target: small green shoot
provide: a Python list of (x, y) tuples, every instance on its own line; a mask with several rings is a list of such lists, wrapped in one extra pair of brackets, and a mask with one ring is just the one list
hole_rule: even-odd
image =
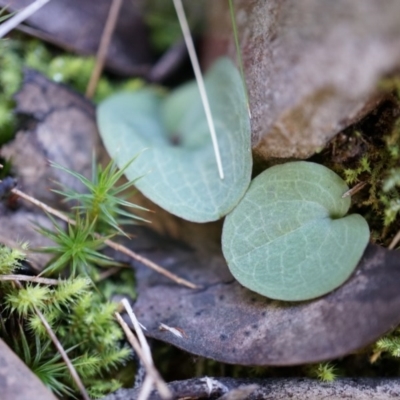
[[(113, 317), (117, 305), (104, 301), (102, 296), (95, 292), (89, 279), (82, 277), (68, 279), (52, 286), (35, 283), (27, 283), (21, 287), (10, 281), (0, 282), (2, 295), (0, 302), (0, 336), (19, 356), (44, 383), (50, 389), (59, 396), (75, 397), (77, 393), (76, 387), (64, 362), (54, 348), (43, 325), (35, 310), (39, 309), (68, 353), (72, 363), (92, 397), (101, 397), (121, 387), (121, 383), (114, 376), (116, 369), (121, 368), (131, 356), (131, 350), (122, 344), (123, 332)], [(0, 260), (6, 260), (8, 265), (14, 266), (0, 269), (7, 273), (15, 273), (22, 259), (22, 253), (0, 246)]]
[(42, 273), (49, 274), (58, 272), (69, 266), (71, 276), (75, 276), (79, 273), (94, 278), (94, 266), (111, 266), (116, 265), (114, 261), (98, 251), (104, 246), (105, 237), (96, 238), (94, 229), (96, 220), (90, 223), (88, 218), (81, 218), (78, 213), (75, 219), (76, 225), (69, 224), (66, 233), (62, 228), (50, 215), (49, 217), (53, 223), (54, 231), (43, 227), (37, 227), (38, 232), (52, 240), (56, 245), (38, 249), (40, 252), (54, 254), (55, 258), (45, 269)]
[(25, 259), (25, 252), (28, 248), (28, 243), (21, 243), (20, 249), (12, 249), (0, 244), (0, 274), (5, 275), (10, 274), (19, 267), (21, 266), (21, 262)]
[(393, 357), (398, 358), (400, 357), (400, 328), (397, 328), (396, 330), (384, 337), (378, 340), (375, 345), (375, 349), (379, 354), (386, 353)]
[(65, 197), (65, 201), (74, 201), (80, 203), (72, 209), (86, 213), (90, 222), (96, 221), (94, 228), (98, 232), (116, 231), (121, 234), (125, 234), (119, 226), (123, 224), (131, 224), (135, 221), (144, 222), (150, 222), (122, 208), (125, 207), (144, 211), (148, 210), (125, 200), (121, 195), (132, 188), (140, 177), (119, 186), (116, 185), (126, 171), (137, 158), (137, 156), (132, 158), (119, 170), (112, 160), (104, 169), (100, 166), (97, 167), (93, 157), (92, 170), (92, 181), (81, 174), (70, 170), (56, 163), (51, 162), (52, 166), (65, 172), (71, 175), (83, 183), (88, 191), (88, 193), (80, 193), (67, 188), (61, 191), (53, 190)]
[(337, 377), (337, 370), (335, 366), (333, 364), (329, 362), (324, 362), (326, 363), (322, 363), (318, 364), (315, 370), (315, 373), (318, 378), (319, 379), (323, 382), (333, 382)]

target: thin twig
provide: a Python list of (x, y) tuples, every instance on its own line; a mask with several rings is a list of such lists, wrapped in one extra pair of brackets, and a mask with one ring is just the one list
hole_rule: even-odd
[(125, 309), (132, 323), (144, 353), (150, 363), (153, 364), (153, 361), (150, 348), (143, 332), (140, 324), (135, 315), (131, 306), (126, 298), (125, 298), (121, 300), (121, 302)]
[(121, 268), (125, 268), (126, 266), (124, 265), (120, 265), (122, 266), (111, 267), (113, 268), (108, 268), (102, 271), (99, 275), (98, 279), (96, 279), (96, 283), (104, 280), (108, 278), (121, 271)]
[(152, 391), (154, 383), (153, 379), (150, 375), (146, 375), (146, 376), (143, 383), (142, 383), (141, 387), (137, 400), (146, 400), (149, 398), (150, 394)]
[[(121, 302), (127, 312), (130, 319), (132, 323), (140, 344), (143, 351), (144, 356), (149, 364), (154, 366), (154, 364), (150, 348), (141, 327), (141, 325), (137, 319), (128, 300), (124, 298)], [(170, 398), (170, 393), (165, 388), (164, 382), (156, 380), (155, 379), (154, 383), (150, 376), (148, 376), (142, 386), (138, 399), (146, 400), (150, 392), (151, 392), (152, 384), (155, 383), (161, 395), (164, 392), (163, 398)]]
[[(104, 240), (104, 242), (106, 245), (120, 252), (125, 254), (134, 259), (140, 262), (144, 265), (148, 267), (170, 279), (177, 283), (192, 289), (196, 289), (199, 287), (194, 284), (174, 274), (162, 267), (148, 259), (132, 251), (126, 247), (110, 240), (108, 239)], [(76, 225), (76, 222), (72, 219), (68, 218), (65, 214), (26, 194), (18, 189), (15, 188), (10, 191), (31, 203), (35, 205), (46, 212), (55, 216), (71, 225)], [(96, 233), (95, 236), (98, 238), (102, 238), (102, 236)]]
[(37, 0), (25, 8), (23, 10), (7, 21), (0, 25), (0, 38), (4, 37), (8, 33), (22, 22), (28, 18), (36, 12), (47, 3), (51, 0)]
[(14, 188), (10, 190), (12, 191), (11, 192), (18, 196), (22, 198), (46, 212), (53, 215), (66, 222), (72, 225), (76, 225), (76, 222), (74, 220), (70, 219), (64, 214), (29, 195), (19, 190), (19, 189)]
[(43, 284), (48, 285), (58, 285), (62, 283), (62, 281), (56, 279), (44, 278), (36, 276), (32, 276), (20, 275), (11, 274), (9, 275), (0, 275), (0, 281), (24, 281)]
[[(172, 280), (177, 283), (192, 289), (198, 289), (199, 287), (189, 281), (174, 274), (162, 267), (148, 259), (132, 251), (126, 247), (110, 240), (106, 239), (104, 243), (115, 250), (127, 255), (132, 258), (138, 261), (157, 272)], [(98, 235), (99, 239), (102, 236)]]
[[(34, 304), (33, 306), (35, 312), (41, 321), (45, 328), (50, 338), (60, 354), (66, 365), (70, 373), (72, 378), (80, 391), (84, 400), (91, 400), (81, 380), (67, 354), (54, 332), (42, 313), (40, 311)], [(22, 288), (21, 282), (16, 281), (17, 287)]]
[(395, 236), (388, 247), (388, 249), (392, 250), (393, 249), (394, 249), (400, 240), (400, 230)]
[(176, 11), (180, 24), (188, 51), (198, 86), (200, 94), (211, 136), (218, 168), (220, 179), (224, 179), (224, 175), (220, 152), (219, 148), (213, 119), (210, 108), (209, 102), (197, 56), (184, 10), (181, 0), (173, 0)]
[(63, 359), (68, 369), (84, 400), (91, 400), (77, 372), (64, 349), (50, 326), (45, 318), (42, 313), (38, 310), (36, 306), (34, 306), (36, 314), (38, 315), (52, 341)]
[(140, 345), (138, 340), (132, 332), (127, 324), (117, 311), (115, 314), (117, 320), (121, 326), (125, 333), (129, 342), (142, 362), (146, 369), (147, 374), (151, 377), (156, 385), (161, 397), (164, 399), (170, 399), (172, 396), (170, 390), (154, 366), (152, 362), (149, 361)]
[(358, 183), (353, 187), (351, 188), (342, 195), (342, 198), (344, 198), (355, 195), (357, 193), (361, 190), (366, 186), (367, 182), (363, 181)]
[(118, 15), (120, 11), (122, 4), (122, 0), (113, 0), (109, 12), (108, 16), (102, 35), (98, 51), (96, 57), (96, 63), (92, 72), (89, 83), (87, 87), (86, 93), (86, 97), (92, 98), (95, 92), (104, 65), (108, 50), (115, 27), (118, 19)]

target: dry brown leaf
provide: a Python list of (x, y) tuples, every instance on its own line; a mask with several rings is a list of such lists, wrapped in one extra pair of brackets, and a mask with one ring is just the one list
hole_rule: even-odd
[[(313, 301), (298, 303), (286, 303), (269, 300), (242, 287), (233, 279), (220, 252), (214, 251), (189, 250), (175, 242), (170, 242), (144, 229), (136, 232), (137, 239), (125, 244), (151, 258), (171, 271), (201, 286), (201, 290), (195, 291), (181, 287), (146, 269), (137, 265), (138, 298), (134, 310), (139, 320), (146, 328), (149, 336), (170, 343), (191, 353), (227, 363), (246, 365), (292, 365), (316, 362), (344, 356), (371, 343), (400, 322), (400, 292), (398, 288), (400, 254), (374, 245), (369, 245), (355, 273), (343, 286), (326, 296)], [(160, 323), (186, 332), (182, 338), (166, 330), (159, 330)]]

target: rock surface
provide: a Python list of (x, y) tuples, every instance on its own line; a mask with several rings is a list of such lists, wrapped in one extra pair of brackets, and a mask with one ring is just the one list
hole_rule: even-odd
[[(18, 187), (29, 195), (33, 195), (38, 199), (53, 207), (60, 208), (60, 197), (50, 190), (50, 187), (60, 189), (54, 182), (59, 183), (74, 190), (83, 191), (84, 187), (79, 181), (63, 171), (50, 167), (49, 161), (53, 161), (71, 170), (79, 172), (88, 178), (92, 176), (92, 155), (96, 154), (99, 159), (103, 154), (101, 148), (95, 120), (95, 109), (91, 102), (75, 92), (63, 86), (49, 80), (42, 75), (32, 70), (26, 70), (22, 87), (15, 97), (17, 105), (15, 111), (18, 115), (27, 117), (26, 129), (17, 132), (15, 139), (1, 148), (0, 155), (6, 159), (11, 160), (14, 173), (18, 180)], [(35, 206), (26, 205), (35, 210)], [(64, 204), (64, 208), (70, 207)]]
[[(249, 93), (252, 118), (252, 143), (255, 156), (260, 160), (275, 158), (306, 158), (322, 147), (333, 136), (373, 108), (377, 101), (376, 91), (380, 78), (400, 67), (400, 2), (396, 0), (385, 0), (381, 2), (367, 0), (360, 2), (349, 0), (312, 0), (302, 1), (290, 0), (254, 1), (236, 0), (235, 11), (247, 85)], [(205, 46), (205, 56), (206, 64), (218, 54), (227, 53), (235, 60), (236, 53), (227, 2), (211, 2), (209, 41)]]
[[(198, 399), (205, 399), (214, 398), (220, 400), (284, 400), (291, 399), (314, 400), (326, 399), (335, 400), (347, 399), (360, 400), (381, 400), (398, 399), (400, 395), (400, 379), (380, 379), (362, 378), (354, 379), (346, 378), (337, 380), (331, 383), (322, 383), (317, 380), (300, 378), (284, 379), (260, 379), (250, 380), (226, 378), (210, 378), (206, 377), (172, 382), (168, 384), (173, 393), (173, 399), (185, 398)], [(102, 400), (133, 400), (138, 398), (139, 389), (122, 389), (117, 392), (106, 397)], [(149, 400), (158, 400), (162, 398), (155, 391), (149, 396)]]

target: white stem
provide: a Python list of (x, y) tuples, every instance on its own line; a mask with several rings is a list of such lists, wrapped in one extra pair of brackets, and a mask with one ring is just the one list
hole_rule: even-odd
[(25, 8), (23, 10), (7, 21), (0, 25), (0, 38), (4, 37), (8, 33), (26, 19), (28, 18), (41, 8), (43, 6), (51, 0), (37, 0)]
[(173, 0), (177, 15), (180, 23), (184, 38), (192, 65), (200, 93), (210, 132), (219, 173), (221, 179), (224, 179), (224, 175), (220, 152), (216, 135), (215, 128), (204, 83), (198, 60), (184, 10), (181, 0)]

